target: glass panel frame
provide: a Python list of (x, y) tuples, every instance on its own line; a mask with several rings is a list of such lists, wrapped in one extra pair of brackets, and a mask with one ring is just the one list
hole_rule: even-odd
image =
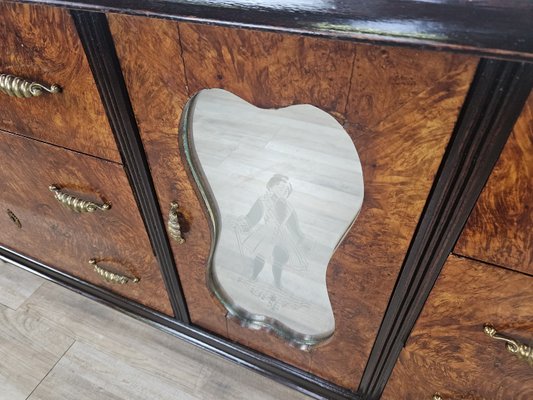
[[(242, 326), (252, 329), (262, 329), (272, 332), (292, 346), (305, 350), (309, 349), (327, 340), (334, 332), (334, 319), (332, 328), (321, 334), (306, 334), (292, 328), (275, 318), (264, 314), (251, 312), (244, 307), (237, 304), (226, 290), (215, 272), (214, 261), (218, 243), (221, 236), (221, 213), (205, 172), (195, 145), (193, 129), (195, 111), (201, 94), (210, 91), (223, 91), (236, 97), (244, 103), (259, 110), (265, 110), (256, 107), (230, 92), (220, 89), (204, 89), (190, 98), (183, 110), (179, 131), (180, 149), (187, 163), (189, 173), (201, 198), (210, 222), (210, 232), (212, 240), (206, 273), (206, 281), (210, 290), (224, 306), (231, 317), (235, 318)], [(338, 247), (355, 222), (361, 209), (364, 193), (364, 184), (361, 170), (360, 188), (361, 192), (361, 199), (353, 218), (348, 224), (347, 228), (342, 232), (330, 257), (336, 252)], [(337, 121), (335, 121), (341, 129), (353, 148), (359, 168), (362, 169), (357, 152), (348, 134)], [(311, 107), (322, 113), (327, 114), (329, 118), (334, 119), (330, 114), (311, 105), (302, 105)], [(279, 109), (268, 109), (267, 111), (285, 110), (294, 106), (290, 106)], [(272, 179), (282, 180), (287, 177), (274, 177)], [(333, 313), (330, 302), (329, 306), (333, 317)]]

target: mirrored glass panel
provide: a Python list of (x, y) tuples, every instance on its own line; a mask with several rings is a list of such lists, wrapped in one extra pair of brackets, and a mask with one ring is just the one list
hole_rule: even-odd
[(296, 105), (280, 109), (259, 109), (229, 92), (219, 89), (202, 90), (189, 102), (182, 125), (182, 141), (187, 160), (212, 220), (214, 241), (208, 273), (210, 287), (232, 316), (248, 327), (269, 329), (298, 347), (308, 348), (331, 336), (336, 327), (326, 284), (326, 273), (329, 262), (339, 243), (354, 221), (362, 205), (364, 191), (361, 164), (352, 140), (338, 122), (327, 113), (311, 105)]

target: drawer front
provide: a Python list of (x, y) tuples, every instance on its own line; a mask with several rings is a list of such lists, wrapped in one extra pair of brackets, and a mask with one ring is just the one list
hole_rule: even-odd
[[(109, 20), (162, 209), (167, 219), (171, 201), (178, 201), (181, 214), (181, 233), (186, 242), (171, 240), (178, 270), (192, 321), (198, 325), (347, 388), (356, 389), (402, 262), (478, 60), (459, 56), (443, 55), (262, 32), (187, 24), (136, 17), (109, 15)], [(321, 116), (344, 126), (343, 145), (332, 159), (355, 147), (359, 155), (364, 181), (364, 199), (357, 219), (334, 253), (321, 278), (319, 295), (329, 298), (335, 324), (332, 337), (303, 351), (292, 332), (286, 340), (264, 330), (252, 330), (244, 326), (253, 319), (252, 327), (258, 328), (256, 314), (246, 321), (242, 317), (255, 312), (237, 310), (239, 320), (227, 319), (241, 304), (227, 302), (220, 288), (211, 291), (213, 271), (209, 259), (213, 241), (206, 206), (188, 164), (183, 133), (179, 128), (183, 107), (196, 92), (214, 88), (226, 89), (234, 95), (215, 90), (210, 92), (247, 101), (247, 109), (277, 109), (299, 104), (310, 104), (324, 111)], [(243, 246), (234, 253), (243, 274), (234, 279), (263, 305), (272, 299), (267, 325), (282, 336), (289, 330), (272, 321), (277, 310), (305, 310), (309, 303), (290, 300), (299, 278), (306, 282), (312, 268), (306, 268), (305, 258), (319, 247), (308, 244), (333, 206), (318, 207), (322, 199), (317, 196), (314, 211), (302, 208), (297, 209), (298, 218), (305, 231), (301, 241), (290, 250), (283, 241), (259, 244), (259, 232), (266, 232), (269, 228), (251, 230), (240, 223), (238, 233), (229, 232), (227, 244), (242, 239)], [(320, 153), (328, 139), (313, 133), (312, 146), (286, 126), (278, 126), (248, 139), (247, 145), (260, 146), (266, 136), (280, 129), (288, 135), (277, 137), (308, 163), (308, 168), (299, 168), (297, 178), (277, 160), (265, 160), (263, 151), (232, 156), (231, 132), (239, 123), (229, 127), (224, 122), (215, 126), (222, 136), (203, 143), (212, 145), (214, 159), (219, 159), (228, 168), (218, 170), (220, 177), (237, 176), (236, 182), (259, 182), (243, 175), (247, 168), (265, 167), (258, 187), (260, 196), (271, 187), (288, 187), (287, 180), (295, 187), (289, 202), (301, 200), (311, 192), (302, 190), (304, 179), (308, 188), (341, 185), (347, 174), (341, 170), (355, 159), (349, 156), (346, 164), (335, 163), (339, 176), (323, 179), (332, 171), (312, 154)], [(235, 193), (235, 200), (241, 216), (249, 211), (258, 197)], [(247, 115), (224, 107), (231, 103), (223, 101), (222, 111), (233, 117)], [(304, 222), (316, 210), (317, 227)], [(310, 170), (317, 171), (317, 179), (300, 178)], [(304, 318), (319, 321), (322, 316), (309, 311)], [(287, 221), (282, 236), (291, 237), (289, 225), (297, 226)], [(242, 126), (249, 127), (262, 118), (249, 119)], [(290, 165), (294, 160), (284, 157), (282, 148), (279, 155)], [(332, 242), (327, 226), (323, 231), (327, 240)], [(338, 208), (353, 206), (349, 199)], [(271, 149), (280, 141), (265, 146)], [(239, 252), (247, 252), (247, 261)]]
[(54, 94), (44, 93), (37, 97), (22, 98), (10, 96), (0, 91), (0, 129), (34, 138), (78, 151), (114, 161), (121, 161), (83, 49), (68, 11), (57, 8), (0, 2), (0, 74), (9, 75), (48, 86), (56, 84), (61, 87), (61, 92)]
[(455, 248), (455, 253), (533, 275), (533, 203), (533, 92), (529, 98), (497, 163), (479, 199)]
[(487, 336), (484, 332), (484, 324), (491, 324), (498, 332), (529, 346), (533, 345), (533, 278), (511, 271), (454, 256), (450, 256), (402, 352), (384, 393), (383, 399), (424, 399), (431, 400), (434, 393), (439, 393), (443, 400), (481, 400), (533, 399), (532, 366), (507, 351), (505, 343)]
[[(118, 164), (75, 153), (12, 134), (0, 133), (0, 217), (2, 229), (0, 229), (0, 244), (60, 270), (167, 314), (173, 314), (161, 275), (125, 174), (122, 167)], [(107, 210), (97, 210), (93, 212), (77, 212), (59, 202), (55, 193), (50, 190), (50, 185), (56, 185), (65, 195), (62, 200), (74, 206), (74, 197), (100, 205), (108, 203), (112, 206)], [(138, 283), (131, 282), (124, 284), (106, 282), (89, 261), (95, 258), (99, 267), (119, 275), (140, 279)]]

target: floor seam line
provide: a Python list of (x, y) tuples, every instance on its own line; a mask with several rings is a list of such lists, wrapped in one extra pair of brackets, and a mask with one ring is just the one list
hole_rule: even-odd
[(67, 353), (77, 341), (75, 338), (72, 343), (69, 346), (58, 359), (45, 375), (28, 395), (25, 400), (29, 400), (32, 395), (48, 376)]

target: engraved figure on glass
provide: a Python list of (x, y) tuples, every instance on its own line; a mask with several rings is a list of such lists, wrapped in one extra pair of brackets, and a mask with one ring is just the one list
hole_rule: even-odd
[(208, 89), (200, 92), (187, 104), (182, 121), (182, 146), (191, 171), (210, 216), (212, 225), (213, 245), (207, 275), (210, 288), (234, 318), (246, 327), (271, 330), (291, 344), (304, 349), (317, 345), (334, 333), (335, 323), (326, 283), (326, 273), (330, 259), (361, 208), (364, 191), (362, 171), (358, 155), (351, 139), (338, 122), (326, 112), (310, 105), (299, 105), (270, 110), (257, 108), (229, 92), (219, 89)]
[(266, 263), (271, 265), (275, 286), (281, 290), (282, 286), (281, 281), (282, 273), (284, 268), (302, 271), (306, 270), (308, 265), (302, 243), (305, 237), (299, 225), (297, 213), (288, 201), (292, 188), (288, 177), (275, 173), (266, 185), (267, 192), (258, 198), (246, 216), (240, 218), (235, 226), (235, 230), (240, 252), (243, 257), (248, 257), (252, 259), (251, 268), (251, 273), (252, 280), (256, 281)]

